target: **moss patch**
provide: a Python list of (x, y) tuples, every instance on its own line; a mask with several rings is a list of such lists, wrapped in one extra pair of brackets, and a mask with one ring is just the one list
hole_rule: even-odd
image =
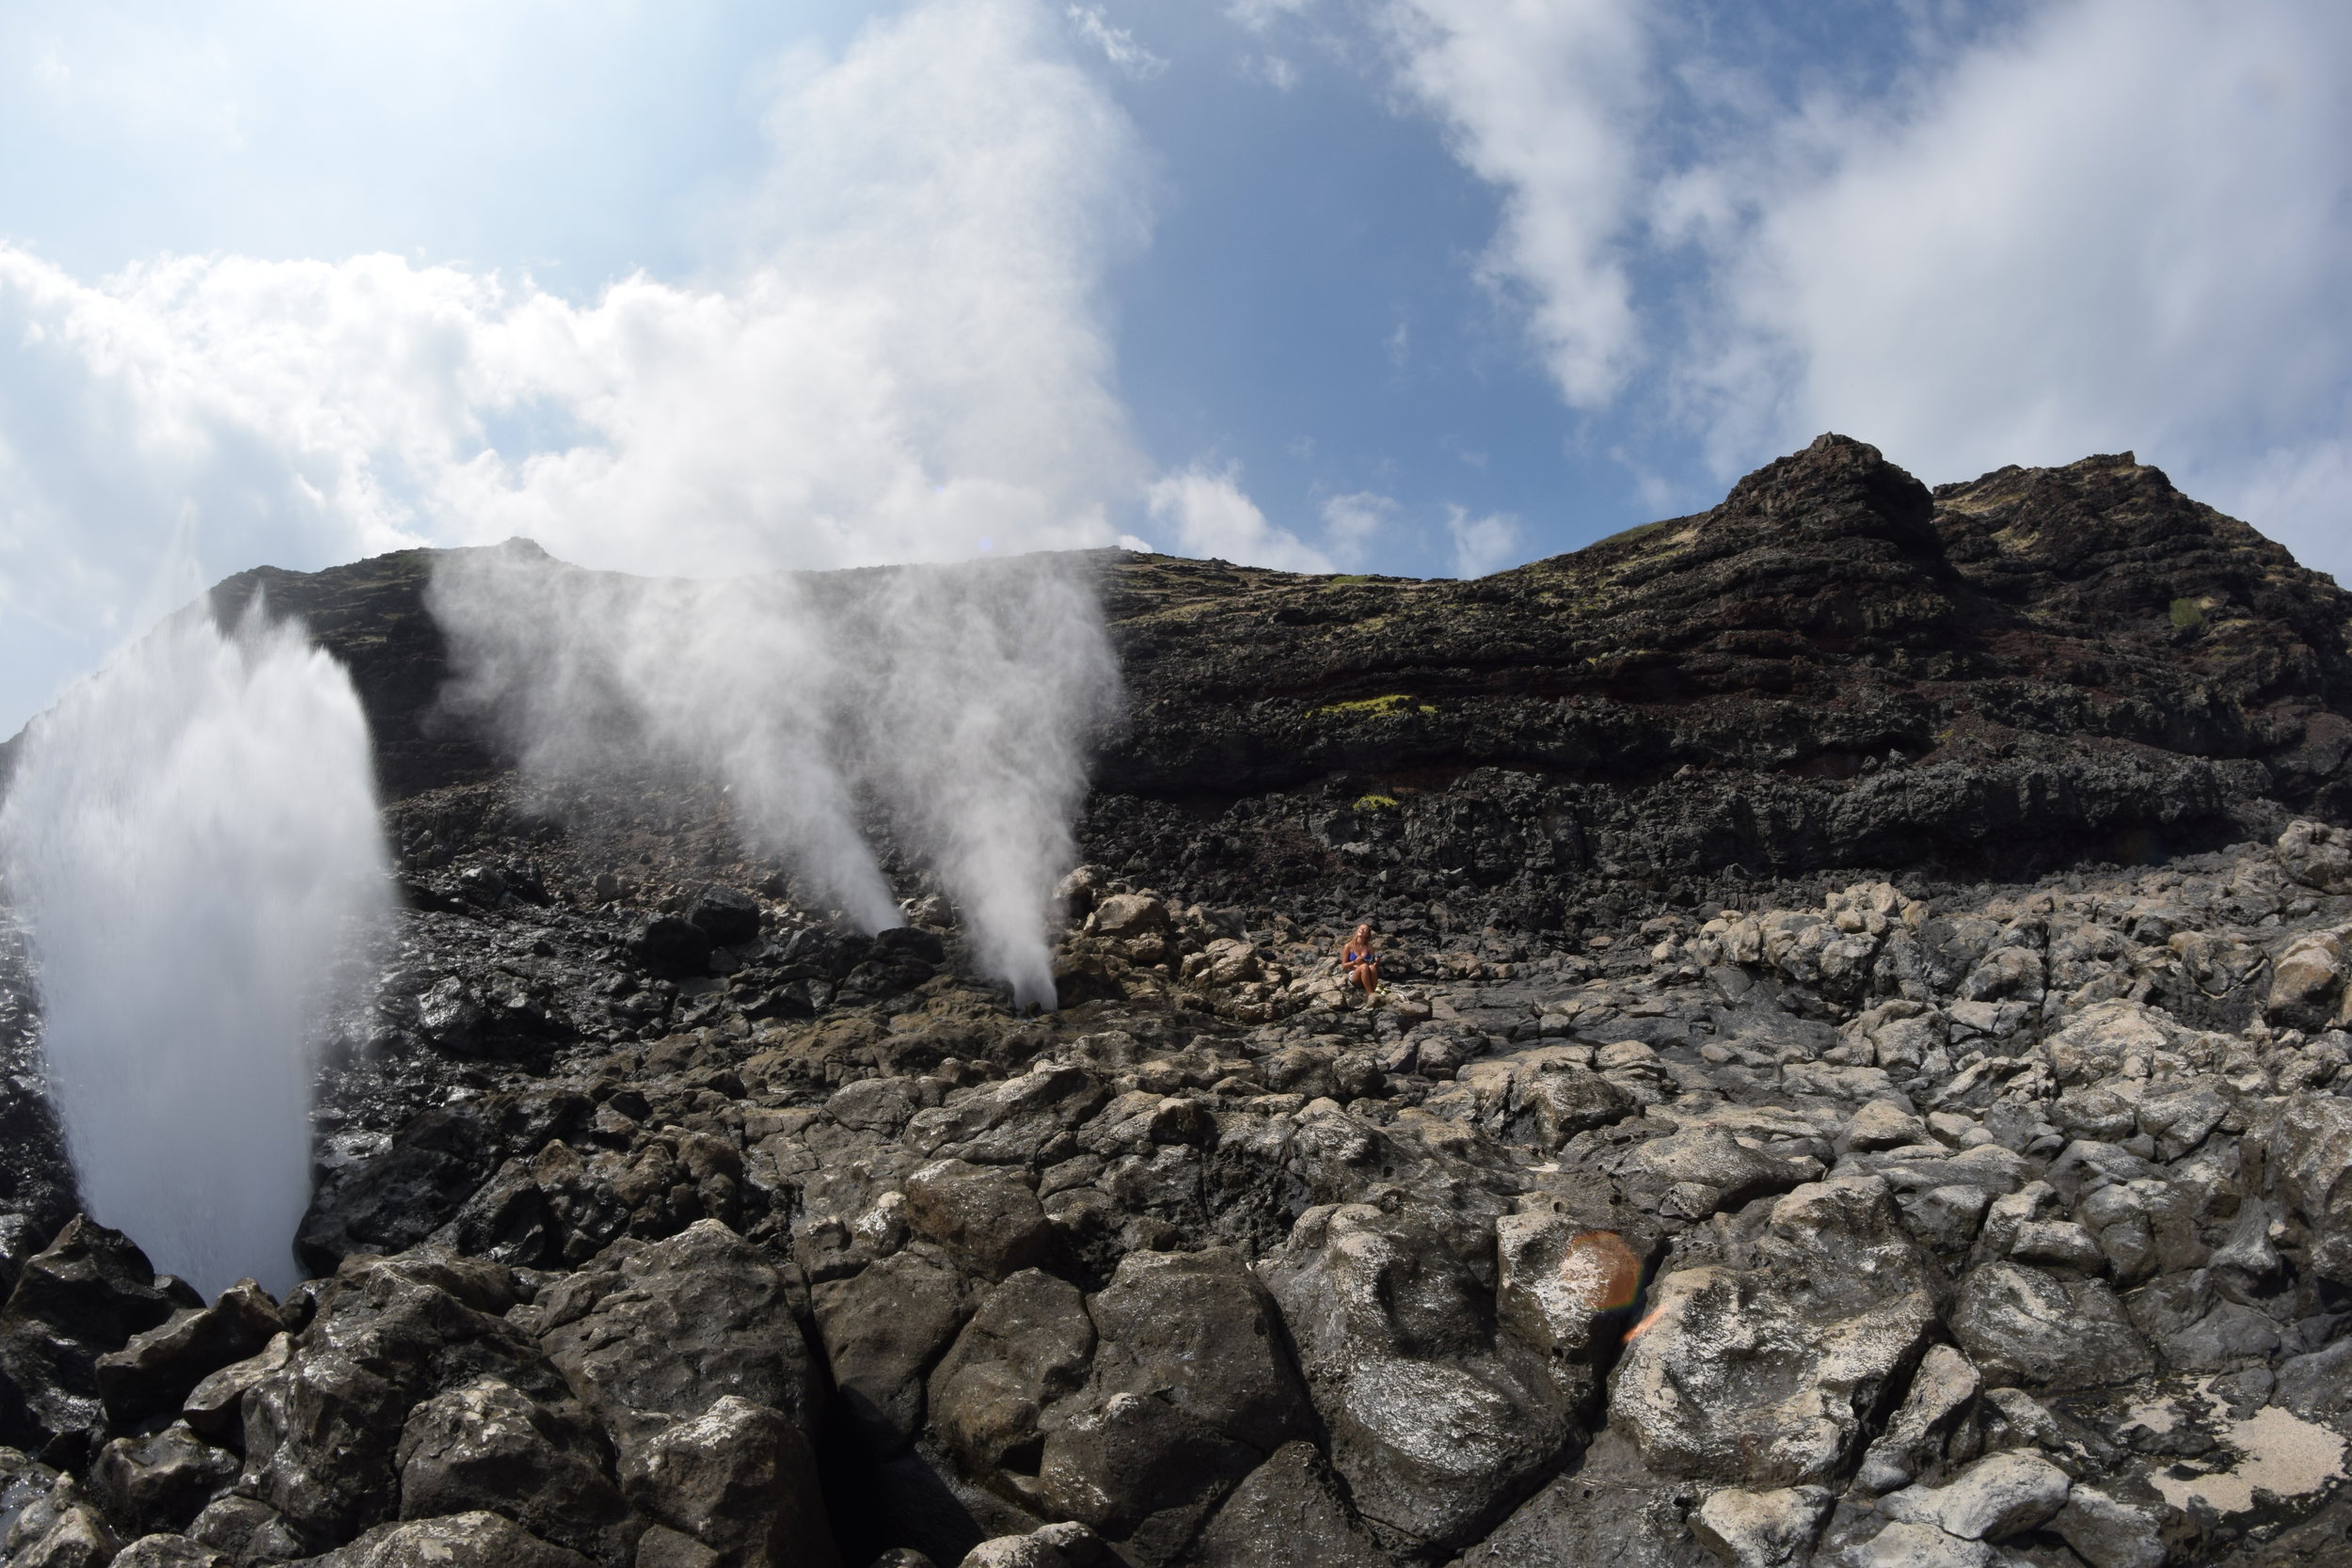
[(2207, 621), (2202, 606), (2195, 598), (2182, 597), (2172, 600), (2169, 609), (2169, 619), (2176, 627), (2186, 629), (2202, 628)]
[(1660, 532), (1683, 520), (1678, 518), (1661, 520), (1633, 527), (1612, 534), (1595, 543), (1601, 546), (1633, 542)]
[(1418, 704), (1410, 694), (1393, 693), (1372, 698), (1328, 705), (1312, 710), (1316, 716), (1327, 715), (1367, 718), (1391, 716), (1409, 709), (1424, 714), (1434, 714), (1437, 710), (1433, 705)]
[(1399, 802), (1396, 798), (1385, 794), (1370, 793), (1358, 798), (1353, 803), (1353, 809), (1359, 812), (1378, 812), (1397, 809)]

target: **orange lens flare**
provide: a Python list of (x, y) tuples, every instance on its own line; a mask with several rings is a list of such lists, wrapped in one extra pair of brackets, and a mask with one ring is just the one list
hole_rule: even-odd
[(1638, 1296), (1641, 1281), (1641, 1261), (1617, 1232), (1587, 1229), (1570, 1238), (1560, 1267), (1561, 1277), (1570, 1282), (1589, 1311), (1599, 1312), (1629, 1307)]

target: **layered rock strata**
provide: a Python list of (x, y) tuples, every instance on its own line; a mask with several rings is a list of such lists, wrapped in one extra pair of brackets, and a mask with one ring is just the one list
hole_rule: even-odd
[[(2352, 841), (2335, 820), (2344, 603), (2328, 584), (2122, 458), (1927, 493), (1854, 444), (1828, 440), (1744, 482), (1724, 508), (1479, 585), (1295, 581), (1204, 563), (1122, 562), (1109, 579), (1136, 717), (1104, 765), (1056, 958), (1063, 1010), (1024, 1017), (972, 974), (952, 911), (898, 863), (910, 926), (875, 941), (831, 929), (734, 847), (721, 801), (681, 784), (555, 803), (525, 793), (472, 739), (430, 733), (431, 626), (369, 620), (400, 562), (347, 569), (327, 639), (409, 671), (373, 679), (405, 905), (381, 991), (342, 1021), (320, 1109), (317, 1196), (295, 1245), (313, 1278), (279, 1302), (246, 1283), (209, 1303), (71, 1206), (26, 1056), (8, 1102), (26, 1121), (0, 1338), (0, 1547), (14, 1563), (1023, 1565), (1999, 1565), (2331, 1564), (2348, 1559), (2344, 1444), (2352, 1420)], [(1366, 1002), (1328, 963), (1341, 931), (1367, 914), (1382, 925), (1388, 990)], [(24, 975), (12, 973), (0, 1022), (38, 1044)]]

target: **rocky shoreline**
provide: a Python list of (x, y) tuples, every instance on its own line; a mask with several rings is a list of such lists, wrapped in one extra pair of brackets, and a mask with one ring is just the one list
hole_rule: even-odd
[[(295, 1245), (310, 1279), (279, 1302), (246, 1284), (208, 1304), (72, 1206), (40, 1094), (28, 975), (0, 973), (10, 1157), (0, 1172), (0, 1552), (12, 1563), (1034, 1568), (1477, 1565), (2328, 1568), (2352, 1560), (2352, 836), (2342, 830), (2345, 597), (2124, 458), (2001, 474), (1931, 496), (1865, 448), (1830, 439), (1746, 481), (1723, 508), (1481, 584), (1336, 583), (1158, 559), (1123, 563), (1108, 593), (1134, 717), (1108, 747), (1056, 958), (1062, 1011), (1025, 1017), (971, 972), (951, 909), (893, 856), (909, 926), (874, 941), (840, 932), (735, 847), (721, 798), (675, 782), (534, 798), (474, 740), (433, 732), (431, 628), (380, 610), (408, 568), (372, 563), (270, 589), (347, 598), (313, 628), (355, 664), (383, 743), (403, 905), (376, 993), (339, 1022), (319, 1108), (317, 1195)], [(1382, 927), (1389, 989), (1366, 1005), (1327, 962), (1355, 918)]]

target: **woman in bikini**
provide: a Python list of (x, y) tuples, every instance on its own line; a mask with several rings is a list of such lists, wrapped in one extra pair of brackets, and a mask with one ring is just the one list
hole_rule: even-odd
[(1359, 925), (1341, 944), (1340, 962), (1344, 972), (1361, 987), (1368, 1000), (1375, 995), (1378, 987), (1377, 960), (1375, 955), (1372, 927), (1366, 923)]

